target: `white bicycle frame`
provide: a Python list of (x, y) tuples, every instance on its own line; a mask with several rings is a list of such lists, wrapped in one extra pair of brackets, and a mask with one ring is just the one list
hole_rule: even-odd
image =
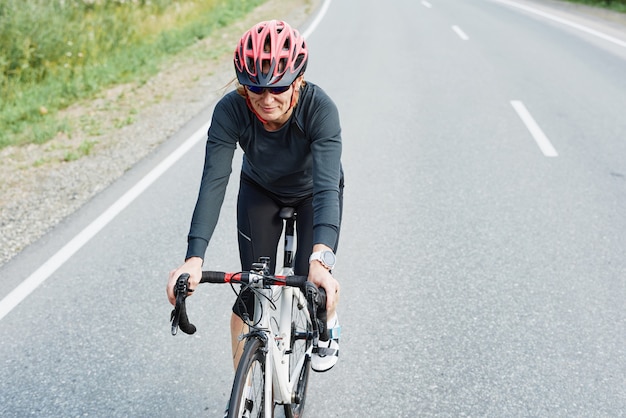
[[(310, 321), (306, 297), (298, 288), (283, 286), (272, 286), (268, 289), (259, 289), (266, 297), (255, 296), (255, 328), (263, 331), (267, 337), (266, 348), (264, 401), (266, 417), (271, 417), (275, 403), (280, 404), (292, 404), (298, 383), (301, 369), (306, 358), (311, 355), (312, 346), (309, 346), (305, 353), (298, 361), (292, 375), (289, 374), (289, 350), (291, 346), (292, 298), (295, 295), (303, 307), (303, 311), (308, 321)], [(289, 269), (283, 269), (279, 275), (288, 275), (294, 273)]]

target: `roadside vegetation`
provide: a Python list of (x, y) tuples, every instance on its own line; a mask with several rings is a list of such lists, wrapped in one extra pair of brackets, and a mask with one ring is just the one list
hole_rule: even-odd
[(626, 13), (626, 0), (564, 0), (574, 3), (579, 3), (597, 7), (600, 7), (623, 13)]
[[(112, 85), (131, 82), (142, 83), (158, 72), (160, 63), (242, 16), (266, 0), (0, 0), (0, 109), (0, 149), (12, 145), (43, 144), (60, 133), (71, 135), (67, 122), (57, 118), (58, 112), (79, 100), (93, 97), (99, 92)], [(91, 146), (87, 145), (81, 152), (88, 153)], [(80, 156), (69, 156), (70, 161)]]
[[(105, 89), (114, 85), (132, 82), (141, 84), (157, 73), (163, 61), (239, 18), (266, 0), (0, 0), (0, 110), (0, 150), (10, 145), (43, 144), (61, 133), (71, 137), (71, 124), (59, 117), (58, 112), (81, 100), (92, 98)], [(564, 0), (572, 2), (607, 8), (626, 13), (626, 0)], [(77, 151), (67, 156), (65, 160), (73, 160), (90, 152), (94, 142), (88, 142)], [(133, 114), (118, 122), (122, 126), (133, 122)]]

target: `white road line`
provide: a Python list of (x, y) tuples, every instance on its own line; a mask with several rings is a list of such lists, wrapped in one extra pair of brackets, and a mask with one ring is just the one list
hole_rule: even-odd
[(528, 129), (543, 153), (547, 157), (557, 157), (558, 154), (554, 147), (536, 122), (525, 106), (521, 101), (513, 100), (512, 99), (511, 104)]
[(432, 8), (432, 4), (427, 1), (423, 1), (421, 2), (424, 7), (428, 8)]
[(301, 35), (306, 39), (312, 34), (323, 18), (327, 11), (330, 5), (331, 0), (325, 0), (325, 1), (317, 15), (306, 30)]
[(567, 20), (546, 12), (508, 0), (492, 0), (527, 12), (541, 16), (545, 18), (559, 23), (576, 29), (623, 47), (626, 47), (626, 41), (624, 41), (606, 34), (595, 30), (583, 25)]
[(454, 25), (455, 26), (452, 26), (453, 31), (463, 40), (469, 40), (469, 38), (458, 26)]
[(205, 124), (172, 153), (128, 191), (96, 219), (70, 241), (4, 298), (0, 302), (0, 320), (48, 278), (69, 259), (96, 235), (100, 231), (127, 207), (190, 149), (197, 143), (206, 137), (209, 124)]
[[(207, 123), (198, 130), (180, 146), (96, 219), (71, 240), (5, 297), (0, 302), (0, 320), (4, 317), (58, 269), (139, 196), (164, 173), (181, 158), (195, 145), (205, 137), (210, 123)], [(304, 38), (310, 36), (325, 14), (332, 0), (326, 0), (315, 19), (303, 34)]]

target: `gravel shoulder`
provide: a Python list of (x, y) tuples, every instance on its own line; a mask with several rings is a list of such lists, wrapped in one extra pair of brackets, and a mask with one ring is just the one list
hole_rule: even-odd
[(223, 29), (178, 55), (162, 67), (162, 71), (142, 84), (127, 84), (116, 86), (103, 92), (95, 99), (78, 103), (62, 112), (59, 117), (70, 125), (70, 135), (60, 135), (45, 144), (6, 148), (0, 151), (0, 260), (0, 266), (41, 237), (61, 221), (121, 176), (136, 163), (150, 153), (202, 110), (217, 100), (234, 77), (232, 65), (232, 51), (241, 34), (259, 20), (282, 19), (300, 28), (320, 6), (322, 0), (269, 0), (240, 21)]

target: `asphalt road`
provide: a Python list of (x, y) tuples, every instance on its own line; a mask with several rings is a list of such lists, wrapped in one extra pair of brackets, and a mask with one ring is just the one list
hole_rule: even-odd
[[(311, 55), (307, 78), (325, 88), (339, 106), (343, 128), (346, 181), (345, 211), (336, 274), (344, 286), (340, 311), (342, 327), (341, 362), (331, 372), (312, 376), (307, 406), (307, 417), (522, 416), (561, 417), (626, 416), (626, 118), (626, 37), (620, 27), (593, 17), (587, 20), (568, 8), (552, 8), (555, 3), (488, 0), (369, 1), (334, 1), (309, 39)], [(233, 374), (228, 346), (230, 288), (208, 285), (189, 300), (189, 313), (199, 330), (195, 336), (170, 336), (165, 288), (166, 273), (184, 257), (186, 235), (204, 158), (201, 140), (117, 213), (105, 211), (200, 128), (212, 112), (208, 108), (155, 153), (44, 238), (0, 269), (0, 299), (4, 297), (68, 243), (78, 244), (60, 264), (43, 268), (54, 272), (0, 320), (0, 417), (167, 417), (222, 416)], [(234, 203), (237, 182), (232, 180), (221, 219), (204, 263), (212, 269), (237, 269)], [(71, 240), (103, 213), (114, 213), (93, 238), (79, 242)]]

